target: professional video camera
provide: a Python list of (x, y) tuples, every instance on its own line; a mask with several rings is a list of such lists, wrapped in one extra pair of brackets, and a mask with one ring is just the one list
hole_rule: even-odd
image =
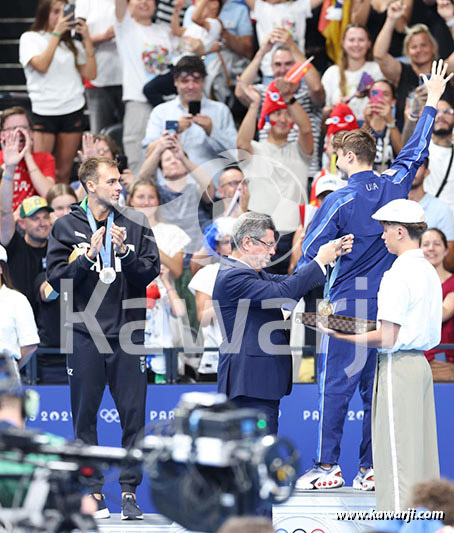
[(182, 396), (176, 410), (175, 420), (165, 426), (155, 425), (153, 434), (146, 436), (136, 449), (126, 450), (120, 448), (89, 446), (78, 443), (51, 445), (38, 433), (12, 428), (0, 435), (0, 459), (7, 453), (10, 461), (31, 461), (29, 454), (52, 455), (54, 460), (42, 460), (32, 463), (37, 466), (23, 508), (9, 511), (1, 510), (0, 517), (14, 525), (13, 531), (30, 531), (26, 526), (33, 527), (35, 531), (70, 531), (63, 526), (69, 522), (84, 531), (87, 525), (75, 506), (61, 505), (52, 510), (60, 513), (59, 521), (54, 521), (56, 527), (50, 528), (49, 511), (45, 506), (46, 496), (56, 490), (64, 497), (60, 502), (69, 501), (76, 488), (73, 480), (80, 482), (83, 476), (88, 476), (94, 468), (119, 466), (125, 462), (143, 462), (145, 472), (150, 479), (152, 499), (158, 511), (188, 529), (206, 532), (215, 532), (223, 522), (231, 516), (258, 514), (271, 508), (271, 504), (285, 501), (292, 493), (297, 476), (297, 453), (291, 444), (274, 436), (266, 435), (267, 420), (264, 414), (255, 409), (238, 409), (223, 395), (189, 393)]
[(265, 415), (256, 409), (239, 409), (222, 394), (194, 393), (183, 394), (176, 409), (171, 435), (158, 434), (147, 436), (144, 440), (142, 447), (144, 454), (144, 469), (150, 479), (152, 499), (159, 512), (189, 529), (205, 532), (215, 532), (226, 519), (233, 516), (261, 514), (271, 507), (272, 503), (280, 503), (289, 498), (292, 493), (297, 476), (298, 455), (293, 446), (285, 440), (266, 434), (267, 421)]

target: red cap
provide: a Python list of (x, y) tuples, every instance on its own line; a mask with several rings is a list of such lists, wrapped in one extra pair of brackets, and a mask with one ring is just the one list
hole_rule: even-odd
[(260, 116), (258, 124), (258, 129), (262, 129), (265, 124), (266, 118), (269, 114), (282, 109), (287, 109), (287, 105), (285, 103), (279, 90), (276, 87), (274, 79), (270, 84), (266, 90), (265, 97), (262, 107)]
[(326, 121), (326, 123), (328, 126), (326, 135), (327, 139), (332, 135), (340, 131), (351, 131), (359, 128), (356, 118), (352, 110), (346, 103), (340, 103), (334, 107), (329, 117)]

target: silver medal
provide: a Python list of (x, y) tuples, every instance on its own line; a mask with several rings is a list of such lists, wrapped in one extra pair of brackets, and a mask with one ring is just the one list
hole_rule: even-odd
[(111, 284), (115, 281), (116, 277), (116, 273), (114, 269), (115, 268), (109, 267), (102, 269), (99, 275), (100, 281), (106, 284)]

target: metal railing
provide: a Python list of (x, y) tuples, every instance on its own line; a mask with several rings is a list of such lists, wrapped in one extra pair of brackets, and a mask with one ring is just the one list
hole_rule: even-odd
[[(192, 355), (202, 354), (203, 352), (218, 351), (217, 347), (196, 347), (187, 348), (180, 347), (172, 348), (163, 348), (162, 351), (165, 357), (166, 363), (166, 382), (169, 384), (176, 384), (178, 377), (178, 360), (179, 354)], [(24, 381), (26, 385), (34, 385), (38, 384), (37, 355), (40, 354), (58, 355), (57, 354), (65, 355), (65, 352), (57, 348), (45, 347), (39, 346), (26, 366)], [(305, 346), (289, 347), (293, 351), (302, 351), (303, 355), (308, 354), (314, 355), (314, 376), (316, 376), (315, 368), (317, 352), (316, 351), (316, 346), (310, 345), (303, 345)], [(443, 350), (454, 350), (454, 344), (441, 344), (433, 348)]]

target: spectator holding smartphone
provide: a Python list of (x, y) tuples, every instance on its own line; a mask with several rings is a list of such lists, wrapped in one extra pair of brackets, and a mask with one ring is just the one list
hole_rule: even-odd
[(388, 169), (403, 146), (402, 141), (402, 137), (392, 113), (392, 109), (396, 102), (394, 86), (388, 80), (381, 80), (374, 83), (369, 92), (369, 99), (364, 110), (365, 126), (368, 127), (375, 138), (377, 151), (374, 163), (374, 170), (381, 172)]
[[(35, 125), (34, 138), (34, 149), (38, 152), (54, 152), (56, 163), (56, 182), (68, 182), (75, 155), (81, 139), (84, 126), (83, 108), (85, 104), (83, 78), (94, 79), (97, 73), (95, 54), (85, 21), (80, 18), (74, 21), (74, 13), (64, 14), (64, 6), (68, 5), (66, 0), (39, 0), (35, 20), (30, 30), (21, 36), (19, 47), (19, 59), (24, 69), (29, 96), (32, 104), (33, 120)], [(70, 30), (74, 29), (81, 35), (82, 42), (72, 39)]]
[(206, 73), (204, 62), (197, 56), (185, 56), (174, 66), (174, 81), (178, 96), (173, 100), (164, 103), (154, 108), (149, 117), (145, 135), (142, 144), (148, 155), (152, 152), (165, 129), (166, 120), (178, 120), (178, 133), (184, 150), (190, 160), (199, 165), (216, 158), (220, 152), (235, 148), (236, 130), (230, 109), (223, 103), (214, 101), (203, 95)]

